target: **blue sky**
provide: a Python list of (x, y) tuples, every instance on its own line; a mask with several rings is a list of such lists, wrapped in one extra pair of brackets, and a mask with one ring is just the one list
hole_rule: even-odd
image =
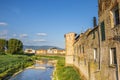
[(93, 21), (92, 23), (93, 16), (98, 16), (98, 7), (97, 0), (0, 0), (0, 38), (7, 38), (5, 39), (16, 38), (22, 40), (22, 41), (24, 44), (25, 45), (40, 45), (38, 46), (45, 45), (50, 45), (57, 46), (63, 48), (64, 48), (65, 45), (64, 34), (70, 32), (74, 32), (79, 34), (79, 33), (83, 32), (87, 29), (92, 27)]

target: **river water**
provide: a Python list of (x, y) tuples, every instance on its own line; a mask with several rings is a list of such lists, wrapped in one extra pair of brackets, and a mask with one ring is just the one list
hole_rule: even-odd
[[(45, 67), (47, 66), (46, 65), (42, 65), (37, 64), (33, 65), (36, 67), (32, 68), (26, 69), (25, 70), (21, 72), (9, 79), (10, 80), (53, 80), (51, 79), (53, 71), (54, 68), (50, 66)], [(46, 68), (44, 69), (38, 68), (40, 67), (38, 66), (42, 67), (41, 66)]]

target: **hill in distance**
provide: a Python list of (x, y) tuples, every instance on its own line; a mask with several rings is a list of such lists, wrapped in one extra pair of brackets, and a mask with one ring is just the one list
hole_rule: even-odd
[(35, 50), (39, 49), (43, 49), (47, 50), (47, 49), (55, 47), (56, 48), (61, 50), (63, 49), (55, 46), (46, 46), (48, 45), (42, 46), (32, 46), (24, 45), (23, 49), (25, 50), (26, 49), (35, 49)]

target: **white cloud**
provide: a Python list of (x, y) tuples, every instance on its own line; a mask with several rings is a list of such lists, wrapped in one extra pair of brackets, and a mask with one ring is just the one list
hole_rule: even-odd
[(47, 34), (45, 33), (37, 33), (38, 36), (47, 36)]
[(44, 39), (36, 39), (32, 41), (36, 42), (46, 42), (46, 40)]
[(8, 24), (4, 22), (0, 22), (0, 26), (4, 26), (8, 25)]
[(28, 34), (20, 34), (20, 38), (24, 38), (28, 37)]
[(18, 34), (13, 34), (14, 37), (18, 36), (16, 35)]
[(6, 30), (2, 30), (4, 31), (0, 31), (0, 38), (7, 38), (8, 31)]

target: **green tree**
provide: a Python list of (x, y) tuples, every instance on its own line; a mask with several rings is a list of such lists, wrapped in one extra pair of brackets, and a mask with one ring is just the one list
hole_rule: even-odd
[(0, 39), (0, 54), (6, 53), (5, 52), (5, 48), (7, 48), (7, 40), (3, 39)]
[(7, 52), (13, 54), (19, 54), (23, 53), (23, 44), (20, 40), (16, 39), (10, 39), (8, 42), (8, 48)]

